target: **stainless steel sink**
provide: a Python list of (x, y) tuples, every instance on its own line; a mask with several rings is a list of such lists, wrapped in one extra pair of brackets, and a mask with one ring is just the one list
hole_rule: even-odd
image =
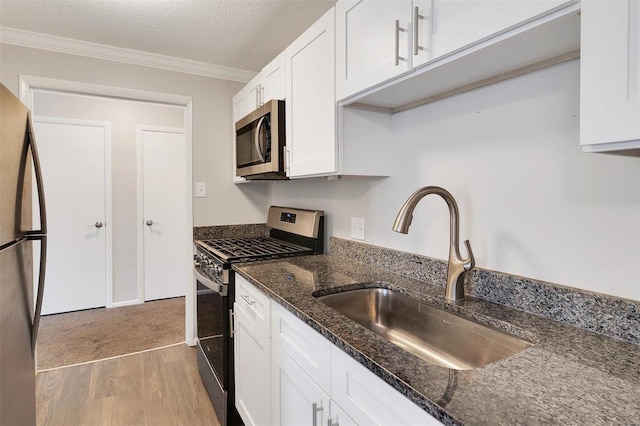
[(403, 295), (391, 290), (378, 288), (369, 288), (349, 291), (318, 297), (322, 302), (383, 337), (392, 343), (421, 358), (435, 365), (461, 370), (473, 369), (500, 360), (527, 349), (532, 344), (526, 341)]

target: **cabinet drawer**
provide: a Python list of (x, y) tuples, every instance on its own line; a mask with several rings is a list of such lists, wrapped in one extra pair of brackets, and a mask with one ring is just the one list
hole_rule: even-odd
[(337, 347), (331, 346), (331, 397), (358, 425), (441, 425), (438, 421), (367, 369)]
[(235, 301), (240, 308), (246, 313), (248, 317), (252, 319), (260, 329), (268, 335), (270, 331), (270, 299), (253, 285), (244, 278), (236, 274), (236, 292)]
[(272, 302), (271, 310), (272, 318), (271, 337), (283, 350), (289, 356), (328, 394), (330, 390), (330, 361), (331, 343), (305, 323), (276, 302)]

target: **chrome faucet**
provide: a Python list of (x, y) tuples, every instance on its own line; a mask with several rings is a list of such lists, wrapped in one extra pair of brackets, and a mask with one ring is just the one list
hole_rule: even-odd
[(393, 228), (394, 231), (407, 234), (413, 215), (413, 211), (420, 200), (427, 195), (432, 194), (436, 194), (443, 198), (449, 207), (450, 217), (450, 241), (447, 280), (446, 284), (445, 297), (447, 301), (453, 302), (464, 299), (464, 280), (467, 272), (473, 269), (475, 265), (475, 261), (469, 240), (464, 241), (469, 257), (466, 259), (462, 259), (459, 248), (459, 213), (456, 201), (448, 191), (440, 187), (432, 186), (428, 186), (419, 189), (411, 195), (401, 208), (394, 223)]

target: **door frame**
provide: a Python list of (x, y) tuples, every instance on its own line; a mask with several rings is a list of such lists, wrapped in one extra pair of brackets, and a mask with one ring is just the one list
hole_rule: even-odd
[[(181, 134), (185, 135), (185, 145), (186, 143), (186, 133), (185, 128), (179, 128), (140, 124), (136, 128), (137, 170), (137, 221), (138, 225), (137, 238), (137, 244), (138, 290), (139, 303), (145, 303), (145, 288), (144, 247), (144, 176), (143, 139), (143, 131), (152, 131)], [(185, 191), (186, 200), (185, 205), (189, 204), (191, 195)], [(185, 185), (191, 189), (191, 179), (186, 179), (185, 175)], [(192, 159), (185, 159), (186, 163), (190, 163)], [(185, 170), (189, 165), (185, 164)], [(186, 240), (190, 240), (188, 234)], [(187, 150), (185, 146), (185, 154)]]
[[(105, 263), (106, 272), (105, 277), (105, 289), (106, 293), (105, 306), (109, 308), (113, 307), (113, 236), (112, 217), (112, 169), (111, 154), (112, 148), (111, 123), (106, 121), (74, 119), (37, 115), (33, 115), (32, 119), (34, 123), (43, 123), (69, 125), (92, 127), (100, 127), (104, 129), (104, 156), (105, 178)], [(35, 178), (32, 183), (35, 185)], [(36, 266), (34, 261), (34, 267)]]
[[(187, 219), (185, 224), (187, 235), (192, 235), (193, 229), (192, 164), (192, 148), (193, 144), (192, 115), (193, 104), (191, 96), (173, 94), (80, 82), (25, 75), (19, 75), (19, 83), (20, 99), (28, 108), (33, 109), (33, 91), (38, 89), (43, 90), (52, 90), (97, 96), (114, 97), (129, 100), (165, 104), (184, 107), (185, 154), (187, 165), (185, 172), (187, 184), (188, 182), (186, 211)], [(187, 291), (185, 299), (185, 340), (188, 345), (196, 346), (196, 306), (195, 287), (190, 285), (191, 291)], [(185, 241), (184, 275), (186, 283), (193, 283), (193, 247), (192, 238)], [(119, 302), (117, 306), (123, 306), (124, 302)]]

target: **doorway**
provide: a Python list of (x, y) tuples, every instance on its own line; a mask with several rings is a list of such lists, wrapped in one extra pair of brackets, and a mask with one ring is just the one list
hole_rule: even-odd
[[(183, 246), (178, 257), (176, 270), (180, 276), (179, 281), (184, 282), (187, 289), (192, 281), (192, 245), (190, 237), (193, 229), (192, 210), (191, 166), (192, 160), (192, 134), (191, 130), (192, 102), (190, 97), (163, 93), (105, 86), (29, 76), (20, 76), (20, 99), (33, 110), (34, 104), (34, 93), (40, 91), (47, 92), (56, 91), (81, 96), (98, 96), (141, 103), (170, 106), (180, 108), (183, 119), (184, 133), (184, 170), (185, 174), (184, 199), (181, 204), (185, 206), (184, 234), (190, 236), (181, 243)], [(195, 302), (193, 292), (186, 290), (185, 305), (185, 328), (186, 342), (192, 346), (195, 342), (194, 330), (195, 326), (194, 314)], [(112, 306), (122, 306), (142, 303), (144, 299), (144, 293), (138, 291), (138, 281), (136, 272), (135, 285), (126, 288), (134, 288), (134, 295), (122, 294), (118, 289), (114, 288)], [(136, 253), (138, 249), (138, 243), (129, 245), (122, 250), (117, 247), (114, 234), (114, 264), (118, 256), (125, 257), (136, 265), (138, 261)], [(113, 164), (113, 176), (128, 175), (126, 171)], [(133, 202), (127, 203), (135, 206), (137, 191), (132, 191)], [(128, 234), (137, 235), (136, 228), (124, 230)], [(114, 219), (119, 210), (114, 198)], [(113, 281), (115, 286), (119, 279), (118, 274), (114, 272)], [(141, 226), (136, 218), (133, 222), (135, 227)], [(134, 155), (130, 157), (135, 162), (137, 157)], [(117, 137), (114, 130), (114, 142)], [(136, 181), (135, 172), (132, 181)]]

